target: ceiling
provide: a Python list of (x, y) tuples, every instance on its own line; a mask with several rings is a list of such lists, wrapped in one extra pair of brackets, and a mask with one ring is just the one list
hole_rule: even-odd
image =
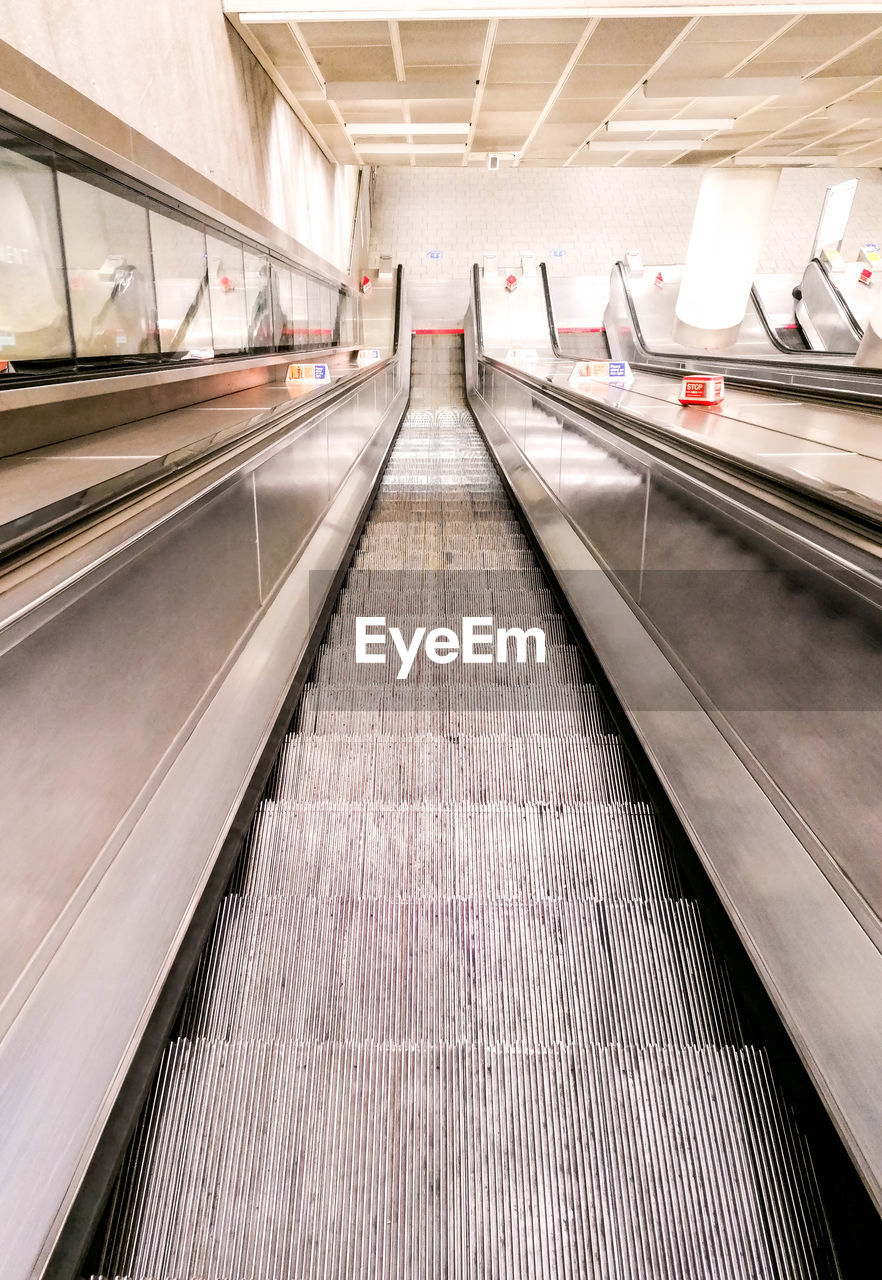
[(357, 18), (339, 3), (322, 6), (323, 20), (315, 20), (316, 9), (281, 8), (283, 0), (224, 0), (225, 14), (253, 50), (329, 158), (348, 164), (486, 166), (492, 153), (502, 166), (650, 166), (765, 163), (882, 166), (882, 4), (876, 12), (798, 13), (795, 5), (740, 7), (736, 14), (708, 4), (690, 11), (671, 5), (677, 16), (591, 16), (591, 8), (559, 7), (555, 16), (518, 16), (518, 5), (471, 10), (462, 3), (448, 10), (465, 16), (414, 18), (421, 6), (360, 6)]

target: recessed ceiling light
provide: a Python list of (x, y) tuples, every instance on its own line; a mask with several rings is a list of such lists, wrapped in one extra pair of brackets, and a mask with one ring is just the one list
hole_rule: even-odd
[(831, 154), (821, 155), (779, 155), (737, 155), (732, 158), (732, 163), (737, 166), (779, 166), (783, 167), (810, 166), (836, 166), (839, 157)]
[(588, 143), (588, 149), (593, 152), (667, 151), (678, 152), (699, 149), (700, 140), (691, 140), (684, 138), (676, 140), (659, 140), (645, 141), (638, 139), (633, 139), (618, 141), (593, 140)]
[(365, 154), (388, 155), (403, 154), (426, 155), (457, 155), (461, 157), (464, 153), (465, 144), (389, 142), (377, 142), (367, 141), (359, 144), (359, 151)]
[(794, 93), (804, 84), (800, 77), (716, 77), (712, 78), (694, 77), (656, 76), (645, 83), (642, 92), (643, 99), (718, 97), (763, 97)]
[(678, 117), (666, 119), (638, 120), (625, 119), (611, 120), (605, 125), (608, 133), (670, 131), (697, 132), (712, 132), (733, 129), (735, 122), (734, 118), (700, 119)]
[(393, 123), (347, 123), (346, 128), (352, 136), (367, 137), (433, 135), (451, 135), (458, 134), (467, 135), (470, 127), (468, 123), (416, 123), (397, 122)]

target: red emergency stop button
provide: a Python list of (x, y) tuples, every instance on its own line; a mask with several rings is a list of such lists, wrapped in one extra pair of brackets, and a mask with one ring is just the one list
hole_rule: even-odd
[(719, 375), (687, 375), (683, 378), (679, 400), (683, 406), (696, 405), (711, 406), (720, 404), (724, 397), (724, 378)]

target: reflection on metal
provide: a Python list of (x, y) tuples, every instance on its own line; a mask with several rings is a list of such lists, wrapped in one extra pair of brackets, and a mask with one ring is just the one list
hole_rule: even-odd
[[(477, 355), (469, 390), (483, 429), (591, 643), (684, 821), (870, 1193), (882, 1209), (882, 1104), (875, 1084), (882, 1055), (882, 887), (878, 871), (876, 805), (882, 782), (875, 737), (882, 708), (882, 575), (875, 560), (755, 497), (639, 442), (609, 410), (580, 408), (531, 377)], [(592, 483), (592, 472), (606, 473), (619, 467), (634, 483)]]
[[(9, 1280), (24, 1280), (54, 1245), (104, 1124), (255, 767), (304, 658), (340, 564), (346, 557), (409, 393), (393, 360), (364, 371), (357, 391), (265, 448), (158, 496), (143, 510), (73, 550), (67, 579), (49, 563), (27, 581), (33, 603), (3, 630), (4, 735), (0, 744), (6, 893), (0, 906), (11, 917), (1, 922), (0, 1091), (7, 1100), (0, 1151), (0, 1255)], [(410, 331), (405, 310), (399, 308), (400, 358), (408, 370)], [(34, 803), (34, 766), (53, 805)], [(59, 853), (51, 873), (33, 851), (42, 849)]]
[(703, 352), (730, 351), (737, 342), (742, 327), (741, 322), (724, 329), (705, 329), (689, 324), (675, 315), (672, 332), (673, 339), (681, 346)]
[[(875, 372), (856, 369), (853, 355), (827, 352), (822, 360), (814, 353), (786, 350), (762, 322), (759, 313), (755, 313), (756, 352), (742, 356), (737, 348), (731, 356), (701, 354), (701, 363), (710, 372), (720, 373), (734, 386), (765, 388), (847, 404), (882, 406), (882, 381)], [(636, 368), (664, 372), (688, 372), (695, 364), (695, 356), (680, 350), (666, 338), (649, 338), (643, 327), (643, 319), (650, 316), (654, 334), (669, 334), (673, 308), (667, 304), (667, 322), (659, 299), (665, 295), (647, 288), (639, 309), (624, 263), (616, 263), (610, 275), (609, 300), (604, 318), (610, 352), (615, 358), (626, 360)], [(819, 285), (829, 301), (830, 289), (820, 280)], [(805, 317), (799, 312), (800, 323), (806, 325)], [(548, 279), (549, 288), (553, 289), (555, 281)]]
[(800, 295), (796, 304), (796, 316), (813, 349), (819, 351), (853, 353), (857, 350), (861, 335), (861, 331), (830, 275), (819, 259), (813, 258), (806, 267), (800, 286)]
[(867, 326), (855, 359), (855, 365), (875, 370), (882, 371), (882, 337), (871, 322)]

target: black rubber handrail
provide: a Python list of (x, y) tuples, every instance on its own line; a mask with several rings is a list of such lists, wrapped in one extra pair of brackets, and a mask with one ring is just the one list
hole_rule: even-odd
[(843, 366), (851, 372), (851, 366), (845, 365), (845, 360), (852, 358), (847, 354), (843, 354), (840, 360), (819, 361), (813, 358), (813, 353), (807, 351), (805, 360), (800, 354), (787, 347), (777, 339), (772, 340), (786, 356), (786, 360), (756, 357), (727, 357), (700, 354), (693, 357), (690, 353), (659, 352), (650, 347), (644, 338), (628, 277), (627, 266), (620, 260), (612, 267), (622, 286), (637, 345), (641, 347), (644, 354), (654, 360), (664, 361), (675, 360), (699, 360), (703, 363), (715, 361), (721, 364), (778, 368), (797, 365), (801, 368), (805, 367), (840, 372)]
[(754, 282), (751, 286), (749, 297), (766, 336), (770, 343), (779, 351), (788, 356), (800, 355), (800, 353), (787, 345), (781, 340), (771, 323), (766, 313), (764, 305)]
[(545, 261), (539, 263), (540, 279), (541, 277), (550, 340), (553, 353), (556, 358), (567, 358), (559, 345), (559, 339), (551, 294), (549, 277)]
[(821, 259), (815, 257), (810, 260), (809, 266), (817, 267), (829, 290), (833, 301), (838, 308), (846, 324), (851, 328), (853, 336), (858, 344), (862, 340), (864, 331), (851, 309), (847, 301), (838, 288), (830, 270)]
[(403, 265), (399, 263), (396, 270), (396, 281), (393, 326), (393, 347), (392, 351), (393, 357), (397, 356), (399, 348), (403, 301)]
[(477, 348), (480, 356), (484, 356), (483, 317), (482, 313), (481, 290), (481, 273), (479, 265), (475, 263), (472, 269), (472, 299)]
[(641, 359), (631, 362), (633, 368), (643, 372), (681, 374), (700, 366), (702, 370), (723, 374), (732, 385), (790, 398), (809, 399), (838, 406), (849, 405), (879, 409), (882, 404), (882, 372), (848, 363), (853, 357), (849, 356), (821, 361), (812, 358), (813, 353), (788, 352), (787, 359), (742, 358), (655, 352), (647, 346), (642, 332), (624, 264), (619, 260), (612, 269), (622, 286), (635, 343), (642, 353)]

